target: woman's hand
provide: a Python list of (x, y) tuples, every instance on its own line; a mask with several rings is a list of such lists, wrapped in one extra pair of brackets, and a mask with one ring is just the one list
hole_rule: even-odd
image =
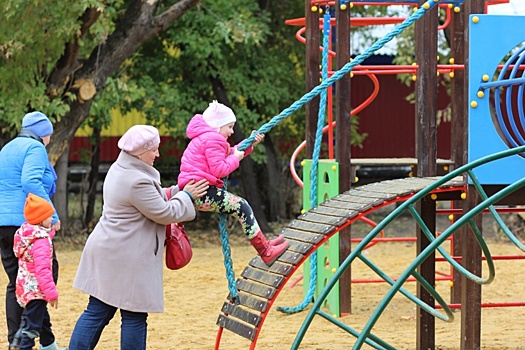
[(209, 183), (204, 179), (201, 180), (197, 182), (196, 183), (193, 179), (187, 184), (186, 185), (183, 190), (190, 194), (190, 195), (193, 199), (197, 199), (203, 196), (206, 192), (209, 187)]
[[(257, 145), (264, 139), (265, 135), (266, 134), (259, 134), (255, 135), (255, 140), (252, 144), (252, 146), (256, 146)], [(257, 132), (256, 131), (255, 129), (253, 132), (252, 130), (252, 135)]]

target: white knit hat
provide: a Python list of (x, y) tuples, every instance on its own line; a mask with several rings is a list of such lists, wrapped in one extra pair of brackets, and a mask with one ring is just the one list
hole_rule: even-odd
[(160, 142), (160, 138), (159, 134), (158, 129), (152, 126), (148, 125), (134, 125), (119, 139), (118, 143), (118, 147), (122, 150), (127, 152), (132, 155), (136, 156), (141, 154), (154, 148), (159, 146)]
[(235, 115), (231, 109), (223, 104), (218, 103), (215, 99), (204, 112), (203, 117), (204, 121), (213, 129), (218, 129), (223, 126), (236, 121)]

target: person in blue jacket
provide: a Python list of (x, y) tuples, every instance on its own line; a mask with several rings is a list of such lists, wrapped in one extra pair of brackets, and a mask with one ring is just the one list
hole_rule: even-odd
[[(17, 136), (5, 145), (0, 151), (0, 250), (3, 267), (8, 276), (9, 281), (6, 290), (5, 305), (8, 333), (9, 349), (18, 349), (23, 309), (17, 302), (15, 292), (18, 269), (18, 260), (14, 254), (13, 243), (15, 232), (25, 221), (24, 214), (24, 205), (28, 194), (32, 193), (47, 200), (52, 205), (51, 198), (55, 192), (57, 176), (48, 158), (46, 147), (49, 143), (53, 130), (53, 126), (47, 116), (40, 112), (35, 111), (27, 114), (23, 117), (21, 130)], [(55, 209), (52, 221), (52, 228), (57, 232), (60, 228), (60, 221)], [(55, 283), (58, 278), (58, 264), (54, 255), (53, 266), (53, 272)]]

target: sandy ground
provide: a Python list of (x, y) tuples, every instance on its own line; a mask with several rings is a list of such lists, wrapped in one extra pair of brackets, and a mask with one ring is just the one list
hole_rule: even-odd
[[(165, 271), (165, 312), (161, 314), (150, 314), (148, 321), (148, 349), (213, 349), (217, 332), (216, 320), (227, 293), (227, 285), (220, 246), (208, 245), (194, 248), (194, 257), (190, 265), (179, 271)], [(87, 296), (71, 287), (81, 251), (61, 249), (58, 245), (57, 254), (61, 265), (59, 287), (60, 297), (58, 310), (51, 309), (52, 323), (59, 345), (67, 345), (76, 320), (86, 306)], [(275, 310), (275, 306), (296, 306), (303, 298), (302, 281), (294, 287), (286, 286), (282, 291), (264, 323), (257, 345), (257, 349), (289, 349), (306, 315), (306, 311), (295, 314), (284, 314)], [(523, 330), (525, 308), (486, 308), (482, 312), (482, 349), (525, 349), (525, 334)], [(396, 297), (379, 320), (373, 331), (397, 349), (415, 349), (415, 306), (404, 297)], [(496, 261), (496, 277), (494, 282), (483, 289), (483, 302), (524, 302), (523, 260)], [(386, 284), (382, 283), (353, 284), (352, 293), (353, 308), (352, 314), (341, 318), (343, 322), (360, 330), (375, 309), (376, 303), (386, 294)], [(316, 317), (306, 334), (300, 349), (347, 349), (352, 347), (354, 338), (320, 317)], [(366, 253), (368, 257), (394, 277), (406, 268), (415, 255), (414, 243), (383, 243), (369, 249)], [(456, 312), (452, 324), (436, 320), (436, 341), (438, 349), (459, 349), (461, 312)], [(120, 318), (118, 314), (106, 329), (97, 348), (107, 350), (119, 349), (119, 336)], [(232, 254), (237, 277), (254, 255), (253, 248), (242, 245), (232, 246)], [(250, 344), (246, 339), (225, 330), (220, 349), (248, 349)], [(489, 245), (492, 254), (522, 254), (518, 249), (507, 243), (496, 242)], [(353, 278), (366, 278), (375, 276), (361, 264), (354, 264)], [(437, 288), (447, 301), (449, 281), (437, 282)], [(4, 325), (0, 335), (0, 343), (7, 344), (6, 329)], [(294, 283), (302, 274), (301, 268), (289, 281)], [(439, 262), (438, 270), (448, 272), (448, 266)], [(5, 274), (0, 275), (0, 284), (6, 285)], [(406, 288), (414, 291), (414, 285), (409, 283)], [(3, 307), (0, 316), (4, 320)]]

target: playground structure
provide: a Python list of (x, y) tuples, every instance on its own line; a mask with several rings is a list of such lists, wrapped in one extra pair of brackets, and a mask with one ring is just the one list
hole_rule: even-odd
[[(282, 288), (299, 266), (331, 237), (338, 233), (341, 246), (349, 248), (350, 224), (379, 208), (394, 202), (404, 202), (367, 235), (353, 251), (340, 249), (341, 262), (326, 287), (318, 295), (292, 347), (297, 348), (313, 317), (319, 315), (356, 338), (355, 349), (367, 344), (376, 348), (395, 348), (373, 335), (372, 328), (393, 295), (400, 292), (418, 306), (417, 348), (434, 349), (434, 322), (436, 317), (446, 321), (454, 319), (450, 308), (441, 296), (434, 291), (436, 250), (454, 267), (454, 283), (451, 301), (461, 305), (461, 347), (470, 349), (480, 347), (481, 283), (490, 283), (493, 278), (492, 258), (481, 234), (480, 214), (487, 209), (513, 243), (523, 250), (523, 246), (506, 227), (494, 208), (494, 204), (519, 204), (525, 182), (518, 169), (523, 168), (524, 140), (523, 106), (513, 97), (523, 98), (523, 80), (515, 77), (522, 61), (521, 54), (515, 54), (503, 65), (502, 74), (496, 74), (504, 57), (524, 40), (515, 35), (490, 45), (491, 56), (477, 50), (487, 44), (487, 28), (498, 28), (506, 25), (523, 26), (523, 18), (505, 19), (506, 23), (497, 16), (468, 16), (473, 13), (483, 13), (485, 1), (431, 1), (425, 2), (416, 13), (420, 15), (416, 27), (416, 61), (421, 62), (416, 71), (417, 134), (417, 177), (368, 185), (350, 189), (352, 161), (344, 146), (350, 136), (339, 130), (344, 124), (348, 126), (349, 108), (344, 100), (345, 84), (350, 84), (345, 69), (357, 67), (358, 61), (353, 67), (339, 57), (345, 39), (338, 29), (337, 60), (342, 68), (318, 85), (318, 68), (308, 72), (312, 82), (311, 93), (284, 112), (282, 116), (307, 103), (307, 154), (312, 155), (316, 148), (308, 143), (320, 128), (314, 130), (316, 109), (323, 109), (315, 97), (336, 81), (337, 146), (336, 159), (339, 172), (339, 189), (342, 194), (326, 201), (321, 197), (320, 203), (286, 226), (283, 231), (290, 244), (289, 250), (269, 269), (257, 257), (252, 260), (236, 284), (240, 304), (233, 302), (231, 294), (224, 304), (217, 322), (220, 327), (215, 345), (218, 349), (223, 330), (227, 329), (250, 340), (254, 348), (265, 317)], [(451, 22), (455, 33), (463, 33), (462, 20), (469, 24), (467, 40), (462, 36), (453, 42), (456, 66), (451, 68), (455, 73), (452, 107), (456, 122), (451, 172), (443, 177), (436, 177), (435, 136), (435, 80), (438, 67), (428, 57), (436, 57), (436, 47), (430, 47), (436, 34), (431, 28), (437, 28), (436, 3), (463, 7), (463, 11), (451, 13)], [(343, 312), (350, 312), (350, 264), (357, 259), (362, 260), (392, 287), (363, 329), (358, 331), (320, 310), (330, 291), (338, 284), (339, 294), (348, 300), (341, 300)], [(363, 250), (389, 222), (404, 212), (409, 211), (418, 223), (416, 260), (396, 279), (387, 276), (362, 254)], [(463, 215), (448, 229), (437, 238), (435, 232), (436, 203), (440, 200), (455, 200), (455, 207), (462, 208)], [(410, 276), (418, 280), (417, 296), (412, 295), (402, 287)], [(455, 242), (452, 256), (440, 247), (442, 242), (452, 236)], [(496, 107), (496, 123), (492, 122), (491, 104), (498, 106), (502, 95), (506, 96), (505, 110)], [(305, 24), (317, 31), (319, 19), (307, 12)], [(481, 278), (482, 251), (489, 268), (489, 277)], [(319, 46), (307, 32), (306, 42), (317, 54)], [(349, 16), (348, 12), (336, 6), (336, 22), (341, 23), (342, 14)], [(500, 168), (515, 169), (500, 177)], [(483, 59), (483, 64), (469, 66), (476, 58)], [(391, 1), (391, 3), (418, 3), (418, 1)], [(438, 313), (435, 300), (444, 313)], [(310, 61), (306, 67), (316, 67)], [(493, 87), (495, 92), (487, 93)]]

